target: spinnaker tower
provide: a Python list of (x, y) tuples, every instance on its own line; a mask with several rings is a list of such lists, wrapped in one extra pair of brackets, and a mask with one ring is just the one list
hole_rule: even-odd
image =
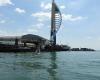
[(52, 46), (55, 46), (56, 44), (56, 35), (60, 28), (62, 21), (62, 16), (60, 11), (54, 0), (52, 0), (52, 4), (51, 15), (51, 30), (50, 39)]

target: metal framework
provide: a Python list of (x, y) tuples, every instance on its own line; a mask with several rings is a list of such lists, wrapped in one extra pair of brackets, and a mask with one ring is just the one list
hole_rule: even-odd
[(62, 21), (62, 16), (60, 11), (54, 0), (52, 0), (52, 6), (51, 19), (51, 32), (50, 37), (51, 43), (52, 45), (56, 45), (56, 35), (60, 28)]

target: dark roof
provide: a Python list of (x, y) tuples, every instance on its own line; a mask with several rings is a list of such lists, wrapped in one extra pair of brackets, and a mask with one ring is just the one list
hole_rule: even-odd
[(22, 42), (26, 42), (24, 41), (28, 42), (26, 41), (31, 42), (35, 42), (33, 41), (37, 42), (41, 41), (45, 41), (46, 39), (37, 35), (29, 34), (25, 35), (24, 34), (21, 38)]

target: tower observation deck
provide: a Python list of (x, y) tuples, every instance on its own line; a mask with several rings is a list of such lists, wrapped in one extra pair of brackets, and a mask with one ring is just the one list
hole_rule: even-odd
[(60, 11), (54, 0), (52, 0), (52, 4), (51, 15), (51, 30), (50, 39), (52, 46), (55, 46), (56, 44), (56, 35), (60, 28), (62, 21), (62, 16)]

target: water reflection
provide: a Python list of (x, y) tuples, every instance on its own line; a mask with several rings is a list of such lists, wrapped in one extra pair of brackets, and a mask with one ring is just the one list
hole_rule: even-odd
[[(8, 71), (9, 73), (9, 70), (11, 74), (16, 77), (16, 76), (21, 77), (24, 79), (24, 78), (35, 78), (35, 80), (58, 80), (57, 73), (57, 68), (58, 68), (56, 63), (57, 61), (56, 52), (51, 52), (53, 53), (50, 53), (46, 54), (48, 53), (43, 53), (42, 55), (42, 53), (38, 55), (34, 55), (30, 53), (29, 55), (29, 53), (27, 54), (17, 53), (9, 55), (8, 59), (9, 59), (8, 61), (9, 65), (8, 63), (9, 68), (8, 67), (5, 69), (9, 69)], [(9, 76), (11, 76), (10, 74)], [(30, 80), (32, 79), (28, 79)]]
[[(31, 57), (35, 55), (32, 54), (22, 54), (18, 53), (20, 54), (15, 54), (14, 57), (13, 66), (13, 70), (20, 69), (18, 68), (22, 68), (26, 70), (30, 70), (41, 69), (45, 69), (45, 67), (40, 60), (39, 62), (37, 58), (35, 57), (37, 56), (33, 57)], [(36, 58), (36, 59), (35, 60), (35, 58)]]
[(48, 68), (48, 72), (51, 80), (58, 80), (56, 75), (57, 73), (56, 69), (57, 70), (56, 57), (56, 52), (52, 52), (50, 53), (51, 57), (51, 61), (50, 68)]

